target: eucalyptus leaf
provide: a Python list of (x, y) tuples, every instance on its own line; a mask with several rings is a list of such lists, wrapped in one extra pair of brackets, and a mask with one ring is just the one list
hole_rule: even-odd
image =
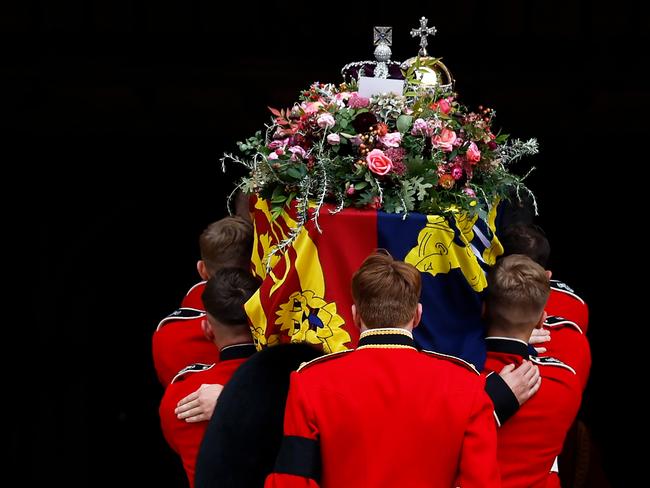
[(399, 132), (404, 134), (408, 132), (412, 124), (413, 118), (412, 116), (408, 115), (400, 115), (397, 119), (396, 125)]

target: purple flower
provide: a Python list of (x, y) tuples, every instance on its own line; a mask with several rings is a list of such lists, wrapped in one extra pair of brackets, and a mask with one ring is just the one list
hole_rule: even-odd
[(411, 130), (411, 134), (415, 136), (419, 135), (426, 136), (431, 136), (431, 135), (428, 123), (422, 118), (415, 119), (415, 121)]

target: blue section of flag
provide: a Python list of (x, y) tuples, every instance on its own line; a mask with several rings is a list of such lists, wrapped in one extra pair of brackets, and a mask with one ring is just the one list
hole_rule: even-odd
[[(422, 289), (421, 302), (423, 306), (422, 322), (414, 331), (415, 342), (420, 348), (457, 356), (472, 363), (480, 371), (484, 364), (486, 355), (484, 336), (484, 329), (481, 318), (481, 294), (474, 291), (467, 282), (460, 269), (452, 269), (447, 273), (440, 273), (435, 276), (428, 273), (422, 273)], [(401, 215), (378, 212), (377, 221), (378, 247), (387, 249), (394, 258), (402, 260), (418, 243), (418, 234), (425, 226), (427, 222), (426, 216), (421, 214), (410, 214), (404, 222)], [(477, 241), (477, 248), (484, 249)]]

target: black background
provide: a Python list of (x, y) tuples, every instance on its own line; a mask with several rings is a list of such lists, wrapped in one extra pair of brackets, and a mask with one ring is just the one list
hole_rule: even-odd
[(222, 175), (217, 157), (263, 125), (269, 116), (265, 106), (288, 107), (311, 81), (339, 81), (339, 68), (349, 61), (372, 58), (372, 25), (393, 25), (395, 60), (415, 55), (418, 43), (407, 36), (421, 15), (427, 15), (440, 31), (430, 42), (430, 54), (442, 57), (457, 79), (457, 89), (466, 105), (489, 105), (497, 110), (497, 124), (517, 138), (538, 137), (542, 153), (519, 167), (538, 166), (529, 183), (539, 198), (541, 219), (553, 246), (552, 266), (555, 276), (570, 283), (590, 303), (594, 366), (582, 413), (603, 453), (603, 465), (614, 486), (626, 486), (634, 466), (627, 440), (636, 429), (640, 369), (633, 361), (642, 351), (638, 333), (645, 324), (641, 296), (647, 274), (637, 267), (644, 257), (641, 214), (645, 208), (649, 90), (640, 68), (647, 60), (648, 16), (641, 3), (597, 5), (583, 1), (426, 2), (382, 7), (341, 2), (232, 2), (225, 6), (213, 1), (108, 0), (52, 2), (33, 0), (9, 5), (2, 16), (2, 130), (6, 137), (3, 188), (5, 223), (18, 224), (7, 240), (18, 249), (5, 253), (5, 268), (16, 267), (24, 279), (11, 284), (28, 303), (8, 328), (21, 336), (5, 345), (9, 354), (18, 352), (20, 361), (7, 368), (10, 461), (25, 486), (183, 486), (185, 476), (158, 431), (157, 403), (161, 394), (151, 363), (150, 338), (158, 319), (170, 312), (196, 278), (197, 237), (206, 224), (225, 215), (224, 201), (238, 172)]

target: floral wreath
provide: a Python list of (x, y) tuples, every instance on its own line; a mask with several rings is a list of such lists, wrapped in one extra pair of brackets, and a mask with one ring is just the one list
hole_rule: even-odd
[(533, 168), (523, 178), (509, 171), (510, 165), (523, 156), (538, 153), (537, 140), (509, 140), (509, 135), (493, 130), (494, 110), (479, 106), (477, 111), (471, 111), (460, 102), (451, 85), (423, 86), (417, 75), (420, 69), (434, 68), (439, 59), (419, 57), (404, 73), (405, 89), (403, 94), (381, 94), (365, 97), (359, 93), (356, 80), (338, 85), (316, 82), (300, 93), (299, 99), (292, 107), (284, 109), (269, 108), (274, 117), (264, 130), (238, 144), (241, 155), (227, 153), (221, 159), (224, 170), (227, 159), (242, 164), (250, 171), (235, 188), (248, 193), (254, 193), (270, 201), (274, 219), (295, 202), (298, 224), (287, 240), (276, 248), (276, 252), (292, 242), (300, 228), (311, 218), (319, 232), (318, 217), (324, 202), (335, 203), (334, 213), (346, 207), (368, 208), (403, 214), (404, 218), (411, 212), (449, 216), (462, 212), (485, 220), (495, 201), (525, 192), (530, 194), (537, 213), (535, 197), (523, 182)]

